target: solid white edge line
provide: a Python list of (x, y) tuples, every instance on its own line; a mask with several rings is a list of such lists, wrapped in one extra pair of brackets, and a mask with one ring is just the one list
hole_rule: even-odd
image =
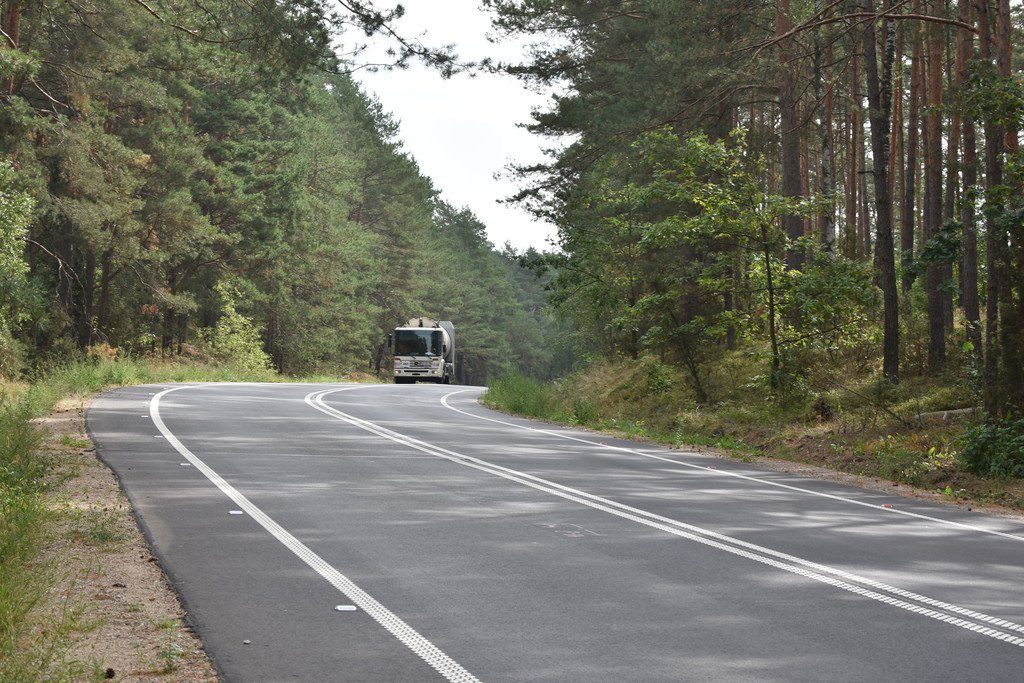
[(1024, 626), (897, 588), (835, 568), (823, 565), (629, 506), (518, 471), (465, 455), (407, 436), (333, 408), (323, 401), (327, 395), (351, 389), (345, 388), (312, 392), (304, 399), (311, 407), (364, 430), (408, 447), (542, 491), (653, 528), (765, 564), (893, 606), (1024, 648), (1024, 638), (1000, 631), (941, 612), (852, 584), (839, 578), (855, 581), (879, 590), (1014, 631), (1024, 633)]
[(167, 428), (160, 414), (160, 398), (171, 392), (210, 384), (173, 387), (160, 392), (150, 399), (150, 413), (154, 423), (169, 443), (184, 457), (205, 475), (214, 485), (295, 555), (370, 616), (402, 643), (448, 680), (458, 683), (472, 683), (479, 680), (383, 605), (328, 563), (263, 512), (191, 451)]
[(447, 402), (448, 397), (467, 391), (462, 389), (445, 395), (440, 402), (447, 408), (455, 412), (478, 419), (591, 445), (661, 461), (713, 475), (722, 475), (755, 482), (765, 485), (819, 497), (831, 499), (874, 509), (887, 514), (896, 514), (963, 529), (996, 536), (1024, 543), (1024, 536), (1017, 535), (964, 523), (933, 517), (896, 508), (887, 508), (882, 505), (833, 494), (816, 491), (735, 472), (731, 472), (685, 462), (633, 449), (596, 442), (567, 434), (517, 424), (485, 416), (477, 415), (454, 407)]

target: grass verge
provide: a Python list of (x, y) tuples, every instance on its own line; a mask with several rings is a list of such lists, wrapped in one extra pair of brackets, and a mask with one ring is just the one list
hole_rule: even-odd
[[(964, 456), (964, 435), (972, 430), (970, 414), (928, 416), (930, 412), (970, 407), (973, 397), (968, 389), (947, 380), (915, 377), (893, 388), (869, 377), (841, 386), (826, 382), (791, 389), (786, 396), (771, 396), (758, 375), (758, 360), (736, 354), (709, 368), (706, 376), (717, 400), (698, 405), (689, 388), (688, 378), (682, 371), (652, 358), (597, 363), (550, 384), (513, 375), (494, 380), (482, 402), (496, 409), (678, 447), (710, 447), (745, 461), (761, 457), (811, 465), (864, 478), (866, 482), (885, 481), (965, 504), (987, 504), (1024, 511), (1024, 479), (1007, 476), (986, 476)], [(990, 441), (1002, 443), (1024, 443), (1024, 438), (1000, 433), (991, 435)], [(1024, 421), (1016, 429), (1024, 435)]]

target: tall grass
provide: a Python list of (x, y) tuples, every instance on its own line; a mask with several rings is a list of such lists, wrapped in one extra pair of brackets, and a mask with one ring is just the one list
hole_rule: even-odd
[(517, 374), (510, 374), (489, 383), (483, 402), (491, 407), (526, 416), (550, 419), (554, 418), (553, 412), (555, 403), (550, 387), (543, 382)]
[(50, 585), (48, 574), (38, 563), (38, 556), (43, 545), (48, 511), (43, 496), (51, 461), (38, 451), (45, 433), (30, 422), (32, 414), (30, 398), (38, 400), (29, 390), (17, 398), (0, 397), (0, 680), (9, 680), (26, 671), (25, 654), (19, 648), (31, 626), (30, 612), (44, 597)]

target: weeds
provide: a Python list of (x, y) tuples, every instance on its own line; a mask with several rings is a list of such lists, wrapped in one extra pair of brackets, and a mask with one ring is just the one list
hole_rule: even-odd
[(502, 408), (518, 414), (545, 419), (551, 419), (553, 412), (553, 401), (548, 387), (542, 382), (513, 373), (490, 383), (484, 400), (489, 406)]
[(967, 469), (975, 473), (1003, 480), (1016, 477), (1024, 477), (1024, 419), (1015, 421), (1005, 420), (993, 421), (970, 427), (961, 439), (962, 450), (961, 459)]
[(176, 641), (172, 634), (158, 654), (158, 658), (161, 662), (160, 671), (166, 674), (175, 672), (178, 669), (179, 665), (185, 654), (185, 650), (183, 646)]
[(167, 618), (154, 622), (155, 627), (160, 630), (165, 630), (172, 631), (177, 628), (179, 624), (178, 619), (174, 618)]
[(127, 540), (127, 535), (117, 527), (118, 517), (116, 511), (96, 510), (90, 510), (72, 512), (70, 531), (73, 538), (90, 545), (99, 546), (119, 543)]
[(167, 638), (163, 646), (157, 655), (160, 662), (159, 670), (166, 674), (176, 671), (186, 652), (183, 646), (177, 642), (177, 634), (180, 623), (177, 618), (167, 618), (154, 622), (154, 626), (159, 630), (167, 632)]
[(88, 449), (92, 448), (92, 444), (90, 441), (76, 438), (69, 435), (62, 435), (60, 438), (60, 444), (73, 448), (80, 449)]

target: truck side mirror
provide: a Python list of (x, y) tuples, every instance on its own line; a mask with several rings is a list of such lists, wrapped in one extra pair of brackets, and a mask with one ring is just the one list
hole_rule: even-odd
[(387, 347), (389, 351), (392, 349), (393, 334), (388, 334), (387, 339)]

